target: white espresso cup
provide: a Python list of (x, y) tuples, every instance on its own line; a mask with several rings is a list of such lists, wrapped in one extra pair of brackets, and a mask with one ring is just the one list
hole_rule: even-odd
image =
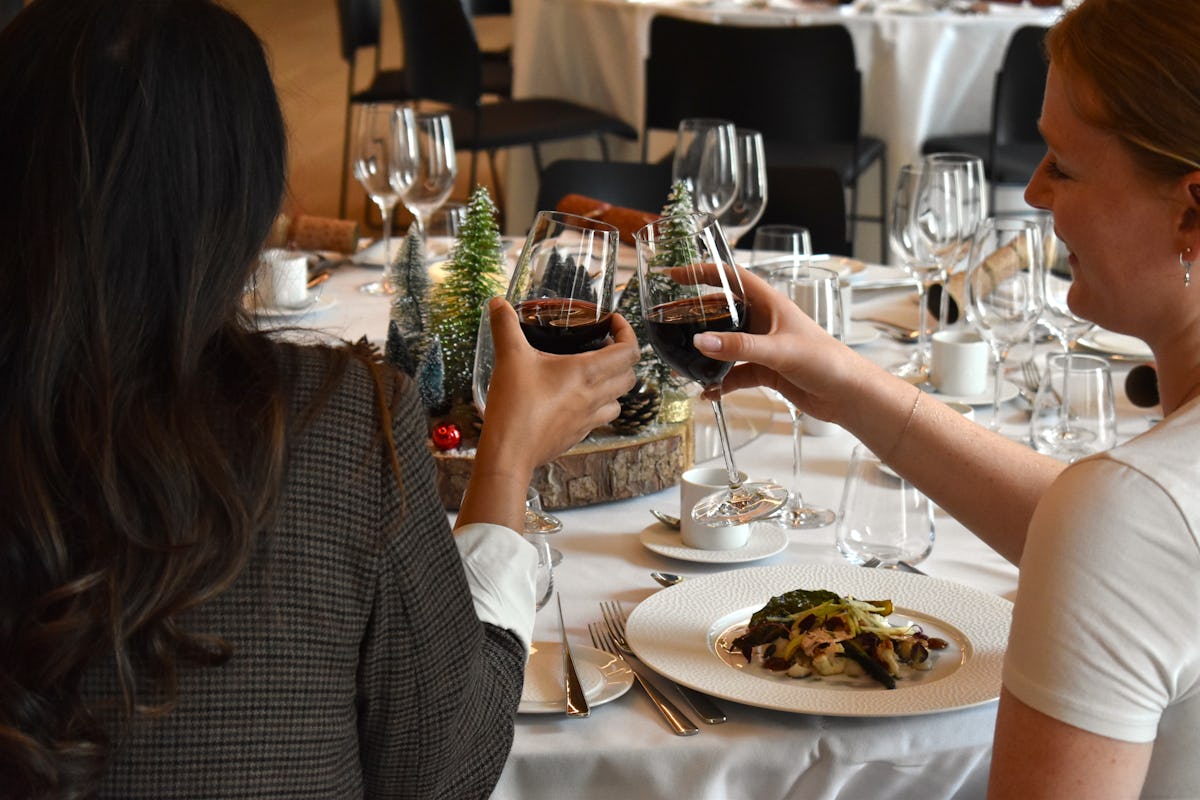
[(303, 254), (283, 249), (274, 248), (264, 251), (261, 257), (258, 275), (258, 302), (263, 306), (282, 309), (303, 307), (308, 301), (307, 276), (307, 259)]
[(932, 338), (931, 351), (930, 383), (942, 394), (958, 396), (972, 396), (981, 394), (987, 390), (989, 366), (989, 347), (976, 332), (961, 330), (948, 330), (935, 333)]
[[(732, 550), (744, 546), (749, 539), (750, 527), (749, 523), (729, 526), (711, 526), (692, 519), (692, 510), (697, 502), (728, 487), (728, 471), (723, 468), (702, 467), (691, 469), (683, 473), (680, 483), (680, 525), (682, 541), (685, 546), (705, 550)], [(740, 476), (744, 481), (746, 477), (743, 472)]]

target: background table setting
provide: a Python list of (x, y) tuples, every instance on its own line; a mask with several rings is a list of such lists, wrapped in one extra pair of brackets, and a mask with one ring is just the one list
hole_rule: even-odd
[[(592, 709), (585, 720), (563, 714), (560, 623), (550, 602), (538, 615), (528, 683), (511, 756), (494, 794), (498, 798), (579, 797), (981, 797), (986, 783), (1008, 606), (1017, 586), (1017, 570), (939, 509), (934, 509), (935, 543), (919, 574), (851, 566), (835, 548), (835, 525), (809, 530), (785, 530), (768, 521), (753, 522), (746, 546), (730, 551), (696, 550), (651, 515), (651, 510), (680, 515), (678, 486), (641, 497), (555, 512), (564, 526), (549, 539), (564, 556), (553, 572), (567, 634)], [(776, 594), (803, 586), (891, 597), (922, 624), (946, 631), (957, 645), (943, 668), (949, 676), (902, 685), (894, 691), (860, 687), (849, 693), (817, 682), (786, 690), (720, 662), (709, 644), (720, 631)], [(381, 271), (363, 263), (345, 262), (311, 292), (311, 305), (289, 314), (260, 314), (259, 323), (289, 336), (385, 339), (390, 299), (357, 291)], [(601, 603), (614, 601), (629, 613), (628, 642), (646, 663), (714, 696), (728, 720), (720, 725), (703, 723), (666, 679), (656, 683), (695, 723), (699, 733), (677, 737), (621, 663), (595, 647), (589, 625), (602, 622)], [(791, 423), (783, 404), (762, 390), (733, 393), (725, 400), (738, 467), (750, 476), (789, 483), (792, 462)], [(878, 333), (870, 318), (912, 325), (918, 313), (912, 283), (899, 268), (848, 263), (840, 265), (852, 294), (853, 330)], [(834, 425), (804, 436), (801, 482), (806, 502), (838, 510), (856, 439)], [(1030, 357), (1029, 344), (1010, 352), (1006, 377), (1014, 387), (1000, 406), (1000, 432), (1028, 442), (1031, 407), (1018, 365)], [(695, 402), (696, 465), (723, 466), (708, 403)], [(884, 366), (906, 360), (913, 346), (882, 333), (863, 336), (858, 350)], [(1119, 387), (1136, 360), (1125, 354), (1137, 345), (1094, 332), (1080, 341), (1101, 350), (1111, 346), (1113, 381)], [(1120, 441), (1147, 429), (1153, 409), (1139, 409), (1117, 392), (1117, 434)], [(981, 425), (990, 418), (991, 393), (964, 399)], [(655, 570), (685, 576), (680, 584), (663, 590), (650, 576)], [(1056, 345), (1038, 340), (1037, 351), (1053, 351)]]

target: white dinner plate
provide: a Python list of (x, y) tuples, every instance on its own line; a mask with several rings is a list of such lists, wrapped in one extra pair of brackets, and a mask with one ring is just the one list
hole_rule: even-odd
[(1078, 342), (1081, 346), (1098, 353), (1125, 358), (1136, 359), (1153, 360), (1153, 354), (1148, 345), (1138, 338), (1131, 336), (1097, 328), (1093, 328), (1088, 334), (1080, 338)]
[(745, 563), (773, 556), (786, 548), (789, 542), (786, 531), (778, 525), (767, 522), (751, 523), (750, 535), (745, 545), (734, 550), (706, 550), (689, 547), (683, 544), (680, 532), (657, 523), (643, 530), (640, 537), (643, 546), (655, 553), (675, 559), (700, 563), (725, 564)]
[(845, 344), (852, 347), (866, 344), (874, 341), (879, 338), (881, 334), (879, 330), (871, 324), (858, 321), (848, 321), (846, 324), (846, 330), (843, 339)]
[(252, 297), (247, 296), (247, 307), (254, 316), (263, 319), (295, 319), (311, 315), (323, 313), (336, 306), (336, 299), (331, 296), (322, 295), (320, 290), (309, 290), (309, 302), (305, 305), (296, 308), (263, 306), (254, 305)]
[[(533, 714), (565, 714), (565, 692), (563, 680), (561, 643), (537, 641), (532, 643), (518, 713)], [(634, 676), (627, 664), (611, 654), (586, 646), (572, 644), (571, 649), (574, 664), (589, 707), (599, 706), (623, 695), (633, 683)]]
[[(951, 395), (931, 390), (931, 395), (944, 402), (955, 402), (973, 406), (991, 405), (993, 401), (994, 378), (989, 375), (987, 387), (984, 392), (972, 395)], [(1019, 392), (1019, 388), (1015, 383), (1002, 379), (1000, 390), (1000, 402), (1006, 402), (1016, 397)]]
[[(917, 715), (968, 707), (993, 701), (999, 696), (1003, 656), (1011, 622), (1012, 604), (1006, 599), (953, 582), (919, 575), (840, 564), (801, 564), (740, 569), (691, 579), (648, 596), (629, 616), (626, 628), (631, 647), (650, 668), (671, 679), (719, 698), (783, 711), (851, 717)], [(889, 618), (895, 623), (910, 621), (920, 624), (926, 633), (946, 639), (951, 646), (934, 654), (934, 667), (927, 672), (908, 672), (900, 678), (892, 691), (866, 678), (788, 678), (746, 663), (739, 653), (730, 653), (723, 645), (772, 597), (798, 588), (824, 589), (865, 599), (891, 599), (897, 611)]]

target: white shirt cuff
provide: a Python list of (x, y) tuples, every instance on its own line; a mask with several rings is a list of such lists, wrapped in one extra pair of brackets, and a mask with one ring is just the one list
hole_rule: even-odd
[(536, 549), (519, 534), (505, 526), (483, 523), (471, 523), (455, 530), (455, 539), (465, 571), (477, 615), (481, 621), (509, 630), (523, 643), (527, 659), (531, 645), (535, 611), (535, 596), (538, 558)]

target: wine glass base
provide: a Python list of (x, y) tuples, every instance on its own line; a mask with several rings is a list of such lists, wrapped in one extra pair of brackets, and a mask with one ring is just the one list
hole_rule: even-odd
[(563, 556), (562, 552), (555, 548), (551, 547), (550, 549), (551, 557), (551, 567), (558, 567), (563, 560)]
[(759, 481), (743, 484), (735, 489), (730, 488), (709, 496), (696, 503), (692, 512), (692, 518), (703, 524), (717, 526), (730, 526), (743, 524), (772, 514), (786, 503), (789, 493), (784, 487), (769, 481)]
[(362, 293), (374, 296), (384, 296), (396, 294), (396, 289), (389, 281), (381, 280), (379, 281), (373, 281), (363, 284), (358, 287), (358, 291)]
[(914, 384), (919, 385), (928, 381), (929, 377), (929, 365), (922, 353), (914, 353), (912, 357), (906, 361), (895, 365), (889, 368), (890, 373)]
[(830, 509), (803, 507), (801, 508), (785, 508), (771, 519), (784, 527), (791, 529), (813, 529), (825, 527), (833, 523), (837, 515)]

